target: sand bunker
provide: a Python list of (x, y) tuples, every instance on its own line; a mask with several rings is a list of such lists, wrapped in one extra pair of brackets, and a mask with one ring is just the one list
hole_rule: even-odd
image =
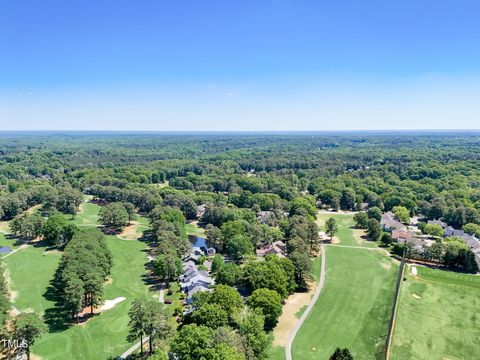
[(127, 299), (124, 297), (118, 297), (118, 298), (111, 300), (106, 300), (104, 304), (101, 308), (101, 312), (102, 311), (108, 310), (112, 308), (117, 304)]

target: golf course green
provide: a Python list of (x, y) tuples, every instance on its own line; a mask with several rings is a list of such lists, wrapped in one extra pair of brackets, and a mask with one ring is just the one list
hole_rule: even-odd
[(393, 339), (391, 360), (424, 359), (478, 359), (480, 346), (480, 317), (477, 312), (480, 307), (480, 277), (476, 275), (463, 274), (442, 270), (416, 266), (417, 276), (411, 274), (411, 267), (407, 267), (405, 272), (406, 280), (402, 284)]

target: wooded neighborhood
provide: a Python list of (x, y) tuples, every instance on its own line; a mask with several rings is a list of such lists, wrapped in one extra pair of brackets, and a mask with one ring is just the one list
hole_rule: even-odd
[[(94, 351), (102, 358), (112, 357), (162, 359), (276, 359), (292, 356), (296, 359), (308, 359), (316, 353), (333, 358), (364, 358), (385, 350), (383, 334), (391, 312), (380, 313), (372, 324), (369, 341), (346, 337), (341, 328), (330, 329), (337, 341), (316, 345), (320, 338), (308, 335), (313, 331), (325, 335), (323, 312), (330, 298), (347, 286), (338, 276), (360, 276), (379, 267), (350, 289), (385, 304), (381, 308), (390, 309), (400, 258), (417, 267), (460, 273), (478, 287), (480, 209), (478, 137), (460, 133), (449, 136), (439, 134), (410, 136), (370, 135), (355, 136), (241, 135), (226, 137), (218, 135), (95, 135), (68, 136), (53, 134), (46, 137), (0, 136), (0, 213), (3, 279), (0, 283), (0, 317), (5, 337), (20, 336), (29, 346), (23, 350), (4, 348), (3, 353), (54, 359), (75, 358), (79, 348), (67, 356), (62, 337), (77, 341), (96, 333)], [(318, 296), (289, 346), (287, 340), (298, 318), (317, 290)], [(367, 302), (355, 310), (355, 317), (367, 313), (376, 306)], [(326, 287), (320, 287), (321, 266), (327, 266)], [(394, 331), (392, 356), (405, 350), (396, 348)], [(341, 310), (330, 306), (333, 316), (341, 316)], [(400, 334), (404, 326), (400, 304)], [(118, 323), (119, 333), (108, 327)], [(469, 352), (458, 351), (459, 356), (469, 357)], [(321, 265), (321, 255), (326, 255), (326, 265)], [(420, 271), (410, 281), (422, 278)], [(369, 261), (369, 269), (358, 262)], [(465, 328), (475, 327), (466, 320)]]

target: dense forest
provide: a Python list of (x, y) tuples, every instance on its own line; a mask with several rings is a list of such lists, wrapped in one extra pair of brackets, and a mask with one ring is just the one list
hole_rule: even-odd
[[(1, 136), (0, 141), (1, 218), (10, 219), (29, 206), (42, 203), (69, 214), (76, 205), (80, 192), (93, 194), (111, 201), (130, 201), (141, 211), (148, 212), (170, 192), (184, 195), (198, 204), (208, 202), (233, 205), (240, 208), (282, 209), (287, 210), (294, 199), (308, 194), (323, 204), (342, 209), (353, 209), (363, 202), (389, 210), (398, 205), (404, 206), (413, 214), (421, 213), (430, 218), (443, 218), (447, 223), (460, 227), (467, 223), (479, 223), (480, 196), (479, 137), (477, 133), (395, 134), (368, 135), (360, 132), (348, 135), (207, 135), (107, 135), (99, 133), (95, 135), (66, 135), (60, 134)], [(169, 181), (169, 190), (158, 190), (150, 185)]]
[[(86, 306), (92, 309), (102, 301), (102, 285), (108, 277), (114, 259), (105, 246), (102, 232), (79, 229), (66, 220), (76, 214), (86, 195), (93, 197), (102, 207), (99, 217), (105, 233), (114, 232), (128, 224), (139, 214), (149, 219), (149, 229), (146, 235), (155, 247), (154, 271), (166, 282), (176, 281), (182, 272), (182, 260), (191, 246), (185, 231), (185, 224), (198, 218), (203, 225), (208, 242), (219, 252), (213, 258), (211, 271), (216, 281), (213, 291), (199, 293), (192, 300), (190, 312), (183, 314), (176, 336), (158, 336), (162, 332), (175, 331), (166, 325), (163, 310), (141, 299), (136, 300), (131, 310), (131, 339), (150, 336), (150, 353), (156, 348), (155, 359), (163, 359), (168, 350), (182, 359), (263, 359), (268, 342), (268, 332), (273, 329), (282, 310), (282, 302), (290, 293), (308, 288), (310, 258), (317, 254), (320, 242), (315, 221), (319, 208), (350, 211), (372, 209), (364, 219), (357, 217), (357, 223), (365, 223), (375, 241), (381, 238), (378, 222), (382, 213), (406, 211), (406, 216), (419, 217), (424, 224), (429, 220), (441, 220), (452, 227), (480, 234), (480, 134), (463, 132), (417, 133), (358, 133), (302, 134), (240, 134), (218, 133), (192, 134), (22, 133), (0, 134), (0, 220), (10, 221), (10, 229), (17, 236), (31, 239), (41, 237), (48, 245), (62, 251), (62, 258), (54, 283), (66, 317), (73, 322), (78, 321), (77, 313)], [(264, 261), (255, 261), (256, 250), (284, 241), (286, 257), (266, 256)], [(7, 322), (8, 305), (5, 282), (0, 276), (0, 321)], [(25, 211), (35, 205), (41, 205), (41, 211), (31, 214)], [(438, 245), (438, 259), (448, 250)], [(461, 268), (461, 264), (451, 261), (450, 266)], [(204, 210), (199, 219), (199, 206)], [(335, 224), (330, 224), (333, 237)]]

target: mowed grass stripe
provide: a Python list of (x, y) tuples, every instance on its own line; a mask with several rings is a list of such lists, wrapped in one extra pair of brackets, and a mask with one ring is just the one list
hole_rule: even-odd
[[(326, 282), (321, 294), (314, 308), (305, 321), (293, 343), (293, 356), (294, 360), (321, 359), (328, 359), (336, 347), (348, 347), (353, 354), (355, 359), (373, 359), (383, 350), (393, 298), (393, 294), (398, 265), (381, 251), (368, 251), (360, 249), (338, 248), (329, 246), (326, 251)], [(339, 221), (339, 230), (338, 235), (342, 245), (358, 246), (358, 241), (353, 237), (350, 226), (354, 223), (350, 215), (334, 215)], [(321, 214), (327, 218), (332, 215), (326, 214)]]
[(480, 305), (480, 277), (476, 276), (422, 267), (417, 267), (417, 276), (413, 276), (409, 268), (406, 269), (406, 276), (407, 280), (403, 282), (401, 292), (393, 338), (391, 360), (410, 359), (475, 359), (479, 357), (480, 341), (480, 316), (478, 312)]

